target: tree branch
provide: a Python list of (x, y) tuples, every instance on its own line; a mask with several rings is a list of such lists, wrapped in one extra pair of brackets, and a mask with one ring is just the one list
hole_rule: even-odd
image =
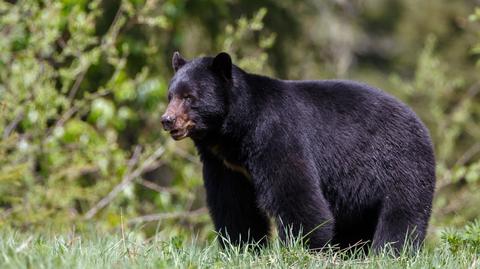
[(174, 212), (146, 215), (134, 218), (131, 219), (127, 221), (127, 224), (134, 224), (146, 222), (159, 221), (167, 219), (183, 218), (182, 219), (198, 216), (208, 212), (207, 208), (203, 207), (193, 211), (181, 212)]
[[(162, 156), (165, 150), (163, 146), (160, 147), (146, 159), (144, 163), (132, 172), (127, 172), (124, 177), (122, 181), (116, 186), (112, 190), (109, 194), (103, 198), (85, 214), (85, 219), (90, 219), (97, 214), (99, 210), (100, 210), (106, 206), (122, 191), (136, 178), (142, 174), (146, 170), (151, 168), (152, 164), (154, 164), (160, 156)], [(135, 149), (131, 159), (129, 161), (129, 171), (138, 161), (138, 157), (140, 149), (138, 145)]]
[(6, 127), (3, 133), (3, 134), (2, 138), (5, 139), (9, 136), (12, 131), (15, 130), (15, 129), (20, 122), (23, 118), (24, 117), (24, 113), (22, 110), (11, 123), (7, 126)]

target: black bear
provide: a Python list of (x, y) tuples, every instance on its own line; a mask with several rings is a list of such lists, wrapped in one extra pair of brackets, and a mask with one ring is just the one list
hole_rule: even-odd
[(298, 234), (303, 232), (310, 249), (319, 249), (329, 244), (345, 248), (361, 242), (369, 242), (373, 250), (379, 250), (388, 244), (398, 251), (404, 246), (407, 238), (417, 247), (423, 242), (428, 224), (435, 185), (435, 163), (431, 140), (428, 131), (413, 111), (392, 96), (378, 89), (357, 82), (341, 80), (295, 81), (281, 80), (248, 73), (233, 64), (228, 54), (222, 52), (215, 57), (200, 57), (187, 62), (177, 51), (172, 58), (175, 74), (169, 83), (168, 98), (169, 103), (161, 123), (176, 141), (188, 137), (193, 140), (202, 161), (204, 182), (209, 210), (217, 231), (235, 244), (254, 243), (264, 244), (270, 235), (270, 217), (275, 220), (281, 240), (285, 239), (286, 233)]

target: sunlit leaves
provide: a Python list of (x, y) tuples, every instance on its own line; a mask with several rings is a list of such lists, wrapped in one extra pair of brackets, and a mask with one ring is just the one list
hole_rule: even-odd
[[(267, 34), (263, 32), (263, 20), (267, 12), (267, 8), (262, 8), (250, 19), (243, 17), (240, 18), (235, 25), (227, 25), (225, 29), (225, 34), (223, 38), (222, 47), (223, 50), (231, 53), (233, 57), (234, 62), (242, 68), (244, 68), (252, 72), (261, 72), (265, 67), (268, 55), (264, 50), (271, 48), (275, 42), (276, 34), (273, 33)], [(240, 44), (252, 41), (259, 44), (256, 50), (251, 51)], [(259, 36), (258, 41), (254, 39), (257, 34)], [(243, 57), (237, 57), (237, 55), (243, 55)]]

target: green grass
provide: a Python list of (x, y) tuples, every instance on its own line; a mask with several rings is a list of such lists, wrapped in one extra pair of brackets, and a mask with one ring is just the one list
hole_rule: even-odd
[(268, 247), (257, 253), (245, 248), (230, 247), (225, 250), (220, 249), (215, 242), (203, 243), (175, 238), (168, 240), (153, 239), (147, 240), (142, 239), (133, 233), (122, 236), (122, 233), (106, 235), (61, 235), (63, 236), (18, 233), (7, 229), (0, 233), (0, 268), (480, 268), (479, 248), (480, 234), (464, 235), (458, 232), (453, 232), (446, 236), (434, 247), (424, 248), (419, 254), (403, 254), (396, 259), (385, 253), (367, 256), (359, 253), (356, 258), (349, 257), (345, 252), (326, 251), (322, 253), (312, 254), (305, 250), (299, 242), (292, 242), (285, 246), (276, 240)]

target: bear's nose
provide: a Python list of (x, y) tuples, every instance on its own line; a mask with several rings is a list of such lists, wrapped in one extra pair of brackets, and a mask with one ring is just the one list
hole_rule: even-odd
[(172, 130), (175, 122), (175, 118), (171, 116), (167, 115), (163, 115), (161, 119), (161, 122), (163, 126), (164, 130), (168, 131)]

